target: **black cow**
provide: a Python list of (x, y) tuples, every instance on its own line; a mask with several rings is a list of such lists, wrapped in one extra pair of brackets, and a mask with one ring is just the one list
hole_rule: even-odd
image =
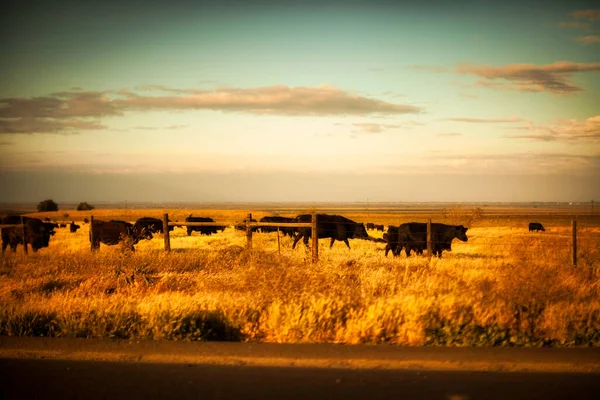
[(398, 227), (390, 225), (388, 228), (388, 232), (383, 234), (383, 238), (387, 243), (385, 250), (385, 256), (387, 257), (389, 251), (392, 251), (393, 256), (398, 256), (402, 248), (398, 248)]
[(375, 225), (375, 230), (383, 232), (384, 230), (384, 225)]
[[(161, 219), (154, 218), (148, 217), (142, 217), (137, 220), (134, 224), (134, 233), (138, 240), (147, 239), (149, 240), (153, 238), (153, 233), (164, 233), (163, 222)], [(169, 226), (168, 230), (173, 232), (174, 226)]]
[(545, 229), (542, 225), (541, 223), (534, 222), (530, 222), (532, 223), (529, 223), (529, 232), (536, 231), (545, 231)]
[(49, 234), (50, 236), (54, 236), (55, 232), (56, 234), (55, 229), (56, 229), (60, 226), (58, 224), (49, 222), (43, 222), (43, 224), (46, 230)]
[(373, 223), (370, 222), (366, 224), (366, 229), (369, 230), (375, 230), (376, 225)]
[[(358, 239), (375, 240), (368, 235), (363, 223), (358, 223), (342, 216), (337, 215), (317, 214), (318, 231), (317, 232), (318, 238), (331, 238), (330, 249), (336, 240), (342, 241), (350, 248), (348, 239)], [(311, 235), (311, 228), (297, 228), (298, 235), (295, 238), (292, 248), (294, 248), (299, 240), (303, 238), (304, 244), (308, 247), (308, 240)], [(308, 223), (312, 222), (312, 214), (304, 214), (296, 217), (294, 222), (303, 223)]]
[[(294, 218), (285, 217), (277, 216), (266, 216), (262, 218), (261, 217), (260, 222), (271, 223), (294, 223)], [(293, 237), (296, 231), (296, 229), (292, 227), (280, 227), (279, 229), (283, 234), (284, 236), (289, 235), (287, 236)], [(260, 227), (260, 231), (264, 233), (277, 232), (278, 227)]]
[(71, 234), (72, 233), (76, 233), (77, 231), (80, 227), (80, 225), (75, 224), (73, 220), (69, 226)]
[(57, 227), (62, 228), (66, 228), (67, 226), (67, 224), (62, 223), (57, 225), (59, 226)]
[(107, 222), (106, 221), (94, 220), (89, 230), (93, 233), (93, 242), (90, 240), (93, 249), (99, 249), (101, 243), (108, 245), (115, 245), (124, 240), (132, 240), (131, 250), (135, 250), (133, 246), (138, 243), (139, 239), (135, 237), (133, 226), (133, 224), (124, 221), (116, 220), (111, 220)]
[[(413, 222), (400, 225), (398, 228), (398, 241), (396, 253), (398, 255), (404, 246), (407, 257), (410, 256), (411, 250), (415, 250), (420, 255), (427, 247), (427, 224)], [(469, 240), (466, 234), (467, 228), (461, 225), (456, 226), (437, 223), (431, 223), (431, 229), (432, 251), (433, 255), (442, 256), (443, 250), (451, 250), (451, 241), (455, 238), (465, 242)]]
[[(236, 230), (245, 231), (246, 229), (246, 222), (247, 218), (246, 218), (243, 220), (234, 226), (234, 227)], [(251, 227), (251, 231), (253, 232), (257, 232), (259, 229), (259, 227)], [(253, 218), (252, 218), (250, 222), (259, 222)]]
[[(187, 226), (187, 235), (190, 236), (193, 231), (198, 231), (202, 235), (210, 235), (214, 233), (218, 233), (218, 231), (222, 231), (227, 227), (219, 225), (212, 226)], [(193, 217), (191, 213), (185, 220), (187, 222), (216, 222), (212, 218), (206, 217)]]
[[(44, 247), (48, 247), (50, 238), (54, 233), (54, 228), (55, 224), (49, 223), (36, 218), (23, 217), (24, 230), (26, 243), (27, 242), (35, 252)], [(9, 245), (11, 249), (15, 253), (18, 244), (23, 244), (23, 230), (21, 224), (21, 216), (9, 216), (2, 218), (1, 223), (9, 225), (19, 224), (17, 226), (2, 229), (2, 253)]]

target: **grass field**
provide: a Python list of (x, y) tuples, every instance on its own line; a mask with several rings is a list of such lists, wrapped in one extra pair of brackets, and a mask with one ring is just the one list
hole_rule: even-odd
[[(486, 216), (473, 209), (453, 209), (428, 214), (375, 213), (352, 210), (342, 214), (356, 221), (398, 225), (404, 222), (429, 220), (470, 226), (468, 243), (453, 242), (453, 250), (439, 259), (416, 256), (384, 257), (384, 244), (351, 239), (351, 251), (340, 241), (329, 250), (329, 240), (320, 240), (320, 262), (312, 265), (310, 251), (301, 244), (293, 251), (290, 238), (282, 238), (279, 254), (276, 234), (254, 234), (253, 249), (247, 251), (245, 233), (229, 228), (217, 235), (187, 237), (183, 228), (175, 228), (171, 236), (172, 253), (164, 253), (162, 235), (138, 244), (134, 253), (121, 246), (102, 246), (98, 253), (90, 253), (87, 223), (75, 234), (59, 228), (48, 247), (26, 257), (21, 250), (3, 255), (0, 262), (0, 335), (142, 338), (186, 340), (232, 340), (278, 342), (390, 343), (404, 345), (500, 346), (600, 346), (600, 217), (578, 217), (579, 234), (578, 268), (571, 266), (570, 219), (564, 216), (539, 215), (534, 218), (548, 229), (542, 233), (527, 233), (528, 216)], [(134, 220), (145, 215), (157, 217), (168, 211), (171, 219), (181, 221), (190, 214), (213, 217), (217, 222), (231, 225), (243, 219), (249, 212), (241, 210), (145, 210), (93, 210), (94, 218)], [(80, 221), (91, 213), (70, 211), (67, 218), (63, 212), (31, 215)], [(254, 212), (253, 217), (258, 219), (268, 213)], [(369, 231), (373, 237), (382, 237), (382, 232)]]

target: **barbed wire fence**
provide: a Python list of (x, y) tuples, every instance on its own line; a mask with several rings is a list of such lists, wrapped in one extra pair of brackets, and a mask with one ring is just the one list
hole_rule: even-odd
[[(514, 231), (515, 227), (511, 227), (511, 232), (504, 235), (470, 237), (469, 242), (476, 246), (498, 249), (498, 252), (513, 249), (520, 246), (544, 247), (551, 249), (569, 249), (572, 266), (577, 266), (582, 248), (585, 254), (600, 250), (600, 224), (596, 222), (590, 222), (581, 216), (561, 215), (543, 216), (561, 222), (552, 225), (548, 231), (542, 232), (520, 232), (517, 240)], [(318, 238), (327, 237), (338, 234), (343, 237), (364, 223), (351, 221), (337, 221), (333, 223), (319, 221), (319, 217), (326, 214), (317, 213), (314, 208), (310, 216), (310, 222), (256, 222), (250, 212), (244, 221), (234, 223), (236, 229), (243, 228), (246, 238), (246, 248), (251, 249), (253, 245), (253, 235), (261, 228), (276, 228), (278, 250), (281, 254), (281, 243), (280, 234), (285, 229), (292, 229), (296, 232), (302, 230), (305, 237), (312, 238), (310, 247), (313, 262), (317, 262), (319, 258)], [(428, 218), (427, 222), (418, 222), (426, 229), (409, 232), (418, 238), (411, 243), (427, 252), (425, 256), (432, 258), (433, 248), (439, 240), (437, 234), (432, 231), (432, 227), (441, 224)], [(186, 222), (170, 221), (167, 213), (162, 217), (163, 229), (164, 251), (171, 252), (171, 237), (169, 227), (214, 227), (231, 226), (220, 222)], [(481, 214), (467, 215), (451, 215), (442, 213), (437, 215), (437, 219), (447, 222), (465, 221), (466, 225), (471, 226), (476, 219), (481, 219)], [(19, 229), (23, 238), (24, 252), (28, 252), (25, 231), (26, 225), (21, 217), (21, 223), (0, 225), (0, 229)], [(90, 216), (90, 243), (94, 241), (93, 223), (94, 217)], [(384, 239), (370, 237), (374, 242), (385, 243)], [(598, 216), (592, 215), (592, 220), (597, 219), (600, 223)], [(509, 213), (500, 217), (511, 217)], [(515, 217), (524, 218), (523, 214)], [(578, 222), (577, 217), (584, 220)], [(424, 220), (425, 216), (417, 219)], [(390, 224), (387, 229), (389, 235)], [(402, 224), (390, 226), (396, 227)]]

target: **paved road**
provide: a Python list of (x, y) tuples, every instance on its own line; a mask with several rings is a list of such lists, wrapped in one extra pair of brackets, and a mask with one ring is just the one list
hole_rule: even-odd
[(52, 398), (111, 399), (188, 399), (346, 399), (407, 399), (416, 398), (458, 400), (475, 399), (597, 399), (600, 392), (600, 374), (526, 373), (504, 372), (443, 372), (400, 370), (367, 370), (236, 366), (189, 364), (166, 364), (57, 360), (0, 359), (1, 389), (4, 399)]
[(0, 399), (54, 398), (115, 399), (159, 398), (244, 399), (373, 399), (419, 398), (456, 400), (479, 399), (597, 399), (600, 392), (600, 349), (481, 349), (459, 348), (404, 348), (392, 346), (281, 345), (267, 344), (227, 343), (136, 342), (107, 340), (12, 338), (0, 337)]

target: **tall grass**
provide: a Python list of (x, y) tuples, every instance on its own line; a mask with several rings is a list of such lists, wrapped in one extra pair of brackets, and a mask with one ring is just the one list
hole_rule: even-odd
[[(600, 346), (600, 287), (597, 270), (600, 260), (600, 228), (589, 225), (581, 233), (580, 267), (571, 267), (567, 225), (548, 226), (545, 233), (528, 233), (523, 221), (486, 221), (481, 215), (471, 221), (468, 243), (454, 241), (452, 250), (441, 259), (418, 256), (383, 257), (383, 244), (357, 240), (351, 241), (351, 251), (339, 241), (329, 250), (329, 240), (320, 241), (320, 262), (312, 265), (310, 251), (301, 244), (293, 251), (290, 238), (281, 238), (281, 255), (277, 250), (277, 234), (254, 234), (253, 250), (245, 250), (245, 233), (228, 228), (220, 235), (187, 237), (183, 228), (176, 228), (172, 234), (172, 253), (164, 254), (161, 236), (139, 243), (134, 253), (121, 246), (103, 246), (97, 254), (89, 251), (88, 224), (74, 235), (61, 228), (52, 239), (50, 247), (35, 254), (7, 253), (0, 259), (0, 335), (139, 338), (185, 340), (225, 340), (279, 342), (387, 343), (408, 345), (499, 346)], [(442, 222), (471, 215), (421, 216)], [(235, 220), (246, 215), (243, 211), (222, 215), (222, 220)], [(396, 216), (374, 222), (398, 224), (405, 221)], [(382, 232), (370, 232), (378, 238)]]

